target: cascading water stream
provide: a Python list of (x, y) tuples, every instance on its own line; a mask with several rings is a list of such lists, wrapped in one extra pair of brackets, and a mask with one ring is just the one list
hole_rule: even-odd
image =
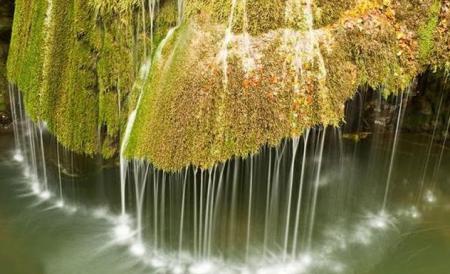
[(183, 21), (184, 15), (184, 0), (177, 0), (177, 22), (178, 26), (179, 24), (180, 26)]
[(285, 140), (282, 144), (281, 151), (277, 150), (276, 151), (275, 161), (274, 166), (273, 176), (270, 188), (270, 195), (267, 196), (271, 199), (265, 202), (269, 205), (269, 213), (266, 217), (267, 223), (265, 229), (264, 250), (268, 249), (267, 245), (269, 244), (268, 241), (269, 237), (277, 233), (276, 226), (274, 230), (274, 223), (271, 222), (271, 220), (275, 220), (277, 217), (279, 206), (279, 202), (277, 194), (279, 189), (280, 172), (281, 164), (286, 148), (287, 143)]
[(183, 187), (182, 192), (181, 211), (180, 209), (181, 214), (180, 219), (179, 241), (178, 250), (178, 255), (179, 257), (182, 251), (183, 241), (183, 235), (185, 208), (186, 198), (187, 178), (188, 174), (188, 170), (187, 168), (182, 172), (184, 172)]
[(57, 205), (62, 207), (64, 204), (64, 200), (62, 183), (61, 168), (60, 152), (59, 147), (59, 145), (56, 141), (56, 148), (57, 160), (58, 178), (59, 192), (59, 196), (60, 199)]
[[(311, 137), (311, 130), (306, 130), (302, 137), (303, 151), (299, 156), (300, 139), (286, 140), (277, 148), (264, 148), (264, 152), (244, 160), (238, 158), (204, 171), (188, 168), (179, 173), (171, 174), (160, 171), (140, 160), (130, 161), (134, 181), (137, 230), (129, 232), (135, 236), (133, 241), (127, 241), (131, 254), (163, 273), (221, 273), (221, 269), (235, 269), (237, 273), (250, 273), (254, 270), (263, 273), (284, 273), (290, 268), (307, 273), (311, 267), (329, 267), (333, 269), (340, 266), (329, 258), (346, 251), (337, 247), (341, 240), (323, 238), (323, 228), (331, 224), (337, 236), (343, 233), (336, 225), (337, 219), (331, 218), (325, 222), (323, 218), (330, 209), (327, 204), (330, 193), (346, 197), (346, 193), (337, 194), (335, 186), (326, 184), (329, 170), (339, 169), (342, 164), (340, 153), (348, 150), (326, 143), (331, 137), (341, 141), (338, 133), (324, 129), (315, 130), (315, 138)], [(355, 223), (356, 229), (348, 232), (344, 244), (365, 246), (376, 241), (376, 231), (388, 231), (390, 220), (385, 216), (367, 214), (362, 221)], [(40, 142), (38, 128), (28, 126), (32, 132), (33, 140)], [(357, 200), (360, 189), (349, 189)], [(264, 246), (264, 258), (257, 252), (259, 245)], [(58, 146), (55, 150), (59, 168), (61, 164)], [(336, 161), (322, 160), (333, 155), (337, 156)], [(305, 200), (305, 188), (313, 196)], [(42, 181), (42, 168), (38, 164), (39, 174)], [(306, 246), (299, 238), (304, 233)], [(147, 231), (149, 236), (151, 245), (147, 245)], [(39, 158), (40, 145), (35, 147)], [(187, 235), (197, 237), (193, 242)], [(346, 164), (346, 171), (354, 169)], [(308, 170), (308, 166), (316, 166), (312, 171)], [(70, 201), (65, 199), (64, 209)], [(312, 233), (314, 233), (314, 245), (312, 245)], [(319, 186), (321, 198), (318, 203)], [(316, 153), (309, 153), (312, 147)], [(292, 192), (292, 196), (286, 195), (288, 191)], [(356, 214), (362, 214), (355, 207)], [(319, 273), (333, 273), (327, 270)], [(196, 227), (192, 235), (192, 226)], [(286, 236), (289, 242), (286, 246)], [(55, 183), (60, 184), (59, 178)]]
[[(146, 24), (146, 15), (145, 0), (141, 0), (141, 7), (142, 31), (143, 49), (143, 56), (148, 56), (147, 51), (147, 44), (146, 33), (147, 29)], [(152, 38), (151, 40), (153, 40)]]
[(26, 125), (26, 133), (25, 133), (28, 137), (29, 152), (30, 154), (29, 158), (29, 162), (31, 166), (31, 175), (33, 182), (34, 190), (36, 193), (40, 193), (42, 187), (39, 182), (38, 173), (37, 158), (36, 154), (35, 135), (35, 128), (33, 122), (28, 119), (25, 121)]
[[(400, 132), (403, 110), (404, 93), (401, 93), (399, 101), (400, 101), (399, 106), (396, 122), (396, 126), (395, 130), (393, 143), (391, 153), (389, 164), (388, 175), (387, 174), (386, 184), (383, 201), (382, 206), (382, 211), (383, 213), (386, 209), (389, 191), (391, 183), (392, 175), (393, 168), (398, 144), (398, 140)], [(408, 94), (405, 95), (408, 97)]]
[(206, 200), (205, 221), (204, 225), (203, 246), (203, 250), (204, 256), (205, 258), (209, 258), (210, 254), (209, 255), (210, 238), (209, 238), (211, 226), (211, 220), (212, 216), (211, 215), (213, 199), (213, 195), (215, 186), (216, 168), (218, 167), (216, 167), (208, 169), (208, 180), (206, 194), (207, 195)]
[(201, 256), (203, 256), (203, 247), (202, 243), (203, 237), (202, 238), (203, 232), (203, 225), (202, 223), (204, 219), (203, 216), (204, 216), (203, 212), (204, 190), (204, 179), (205, 171), (201, 169), (200, 174), (200, 181), (199, 210), (198, 229), (198, 236), (197, 234), (198, 239), (198, 243), (197, 243), (200, 255)]
[(212, 242), (212, 234), (217, 222), (219, 206), (221, 201), (220, 199), (222, 192), (224, 180), (224, 176), (223, 176), (226, 165), (227, 164), (223, 164), (220, 171), (218, 183), (218, 189), (216, 194), (216, 198), (213, 197), (213, 205), (212, 207), (210, 221), (211, 221), (209, 235), (208, 256), (208, 257), (211, 256)]
[(9, 96), (11, 109), (12, 123), (14, 135), (15, 143), (15, 149), (14, 156), (13, 156), (16, 161), (21, 162), (25, 159), (22, 158), (24, 158), (22, 154), (22, 145), (21, 141), (19, 137), (19, 124), (18, 126), (19, 119), (17, 115), (17, 112), (15, 102), (16, 102), (15, 95), (14, 87), (10, 84), (9, 83), (8, 88)]
[(253, 178), (254, 174), (253, 167), (253, 155), (251, 155), (249, 161), (250, 161), (249, 180), (249, 188), (248, 209), (247, 215), (246, 242), (246, 260), (248, 261), (250, 249), (251, 226), (252, 209), (253, 195)]
[(316, 170), (314, 185), (314, 189), (313, 193), (312, 200), (311, 210), (309, 223), (307, 243), (307, 247), (308, 251), (311, 249), (312, 245), (312, 240), (314, 229), (316, 215), (317, 199), (319, 190), (319, 186), (321, 175), (323, 155), (326, 133), (326, 127), (324, 127), (321, 134), (321, 138), (320, 145), (318, 153), (318, 160)]
[[(149, 74), (151, 65), (153, 61), (150, 57), (143, 65), (140, 70), (138, 82), (140, 92), (136, 106), (134, 110), (130, 114), (128, 118), (126, 127), (121, 145), (120, 152), (120, 179), (121, 201), (121, 219), (118, 226), (115, 230), (117, 235), (121, 238), (128, 238), (130, 235), (130, 230), (127, 224), (126, 205), (126, 184), (128, 168), (129, 164), (125, 157), (126, 148), (129, 142), (130, 136), (133, 129), (136, 118), (137, 113), (140, 106), (144, 91), (144, 85)], [(178, 26), (169, 30), (165, 38), (161, 42), (158, 48), (155, 53), (154, 60), (159, 60), (162, 50), (166, 44), (169, 39), (171, 38)]]
[(240, 158), (235, 157), (234, 162), (234, 172), (232, 177), (231, 188), (232, 188), (231, 193), (231, 202), (229, 216), (230, 220), (228, 230), (227, 240), (228, 242), (232, 242), (236, 234), (236, 226), (237, 204), (237, 193), (238, 181), (238, 177), (240, 170)]
[(153, 229), (154, 233), (153, 234), (153, 243), (157, 248), (159, 243), (158, 238), (158, 213), (157, 215), (158, 209), (158, 198), (159, 186), (158, 179), (159, 179), (158, 175), (159, 171), (155, 171), (153, 174), (153, 182), (154, 180), (153, 191), (154, 194), (153, 199), (153, 214), (154, 218), (153, 219)]
[(45, 197), (49, 196), (48, 181), (46, 164), (45, 151), (44, 146), (43, 133), (43, 129), (44, 125), (42, 122), (38, 127), (39, 132), (40, 152), (41, 156), (41, 160), (43, 176), (43, 185), (44, 191), (42, 195)]
[(449, 116), (445, 130), (444, 135), (444, 139), (442, 143), (442, 146), (437, 163), (435, 166), (435, 169), (433, 174), (432, 191), (434, 191), (436, 186), (437, 177), (437, 173), (440, 171), (444, 154), (446, 148), (446, 144), (448, 139), (448, 133), (450, 129), (450, 116)]
[[(134, 172), (133, 173), (134, 175), (136, 207), (137, 221), (136, 219), (137, 229), (136, 233), (137, 235), (137, 242), (131, 246), (131, 251), (134, 255), (141, 256), (145, 254), (145, 249), (143, 239), (143, 228), (142, 224), (143, 206), (145, 196), (145, 192), (149, 170), (149, 164), (146, 165), (140, 161), (133, 161)], [(141, 177), (142, 173), (144, 175)]]
[(285, 233), (284, 237), (283, 256), (285, 260), (286, 258), (288, 253), (289, 235), (290, 221), (291, 209), (293, 187), (294, 173), (295, 160), (297, 152), (299, 142), (299, 138), (294, 138), (292, 142), (292, 156), (289, 174), (287, 196), (288, 194), (288, 199), (286, 217)]
[(266, 256), (267, 249), (268, 233), (269, 222), (270, 198), (271, 185), (272, 177), (271, 179), (272, 161), (272, 153), (270, 149), (269, 148), (268, 157), (268, 171), (267, 180), (266, 197), (265, 202), (266, 200), (265, 212), (265, 216), (264, 220), (265, 220), (264, 227), (264, 231), (263, 250), (263, 255)]
[(300, 221), (301, 212), (302, 198), (304, 184), (305, 176), (305, 171), (306, 161), (308, 142), (310, 132), (309, 128), (304, 135), (303, 148), (302, 162), (301, 169), (301, 173), (299, 185), (299, 191), (296, 209), (295, 222), (294, 228), (293, 245), (291, 254), (294, 256), (296, 255), (298, 242), (298, 237)]
[(436, 133), (439, 121), (442, 105), (444, 100), (444, 96), (445, 94), (443, 93), (440, 100), (437, 111), (432, 134), (429, 145), (428, 146), (427, 154), (423, 170), (422, 177), (421, 177), (419, 190), (417, 198), (418, 202), (423, 198), (423, 194), (425, 185), (425, 182), (428, 170), (430, 160), (434, 142), (435, 141)]
[(160, 218), (160, 222), (159, 220), (160, 226), (160, 230), (159, 228), (160, 234), (159, 234), (161, 245), (164, 246), (165, 242), (165, 221), (166, 213), (165, 215), (166, 207), (166, 202), (165, 204), (166, 198), (166, 175), (163, 171), (162, 173), (161, 184), (161, 193), (160, 212), (159, 211)]
[(194, 248), (194, 253), (197, 257), (199, 250), (197, 243), (198, 241), (198, 217), (197, 210), (198, 206), (197, 191), (197, 183), (198, 179), (197, 178), (198, 170), (199, 169), (195, 168), (194, 173), (194, 180), (193, 184), (194, 188), (194, 209), (193, 220), (194, 226), (193, 230)]

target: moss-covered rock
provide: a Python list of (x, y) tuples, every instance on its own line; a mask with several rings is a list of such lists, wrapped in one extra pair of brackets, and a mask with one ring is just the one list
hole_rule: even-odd
[[(263, 0), (257, 1), (235, 0), (192, 0), (183, 2), (184, 21), (158, 52), (157, 48), (169, 30), (181, 22), (176, 0), (160, 1), (154, 13), (149, 12), (149, 1), (131, 0), (33, 0), (31, 4), (24, 0), (18, 0), (15, 20), (12, 46), (8, 64), (8, 78), (24, 92), (27, 111), (34, 120), (45, 120), (60, 142), (70, 149), (91, 154), (101, 152), (106, 158), (117, 154), (120, 139), (129, 113), (137, 106), (137, 116), (126, 151), (128, 157), (145, 158), (164, 170), (176, 170), (188, 165), (207, 167), (236, 155), (243, 156), (256, 152), (265, 144), (277, 145), (283, 138), (301, 135), (305, 129), (319, 124), (337, 125), (342, 121), (345, 101), (353, 95), (358, 86), (366, 85), (382, 90), (387, 95), (405, 90), (415, 76), (431, 65), (435, 67), (449, 67), (448, 29), (449, 15), (449, 1), (427, 0), (373, 0), (351, 1), (329, 0)], [(153, 57), (149, 78), (139, 77), (139, 68), (147, 57)]]
[[(90, 0), (73, 1), (59, 0), (35, 0), (31, 5), (26, 1), (16, 1), (16, 8), (10, 55), (8, 59), (8, 77), (24, 94), (26, 110), (33, 120), (46, 122), (50, 131), (56, 135), (59, 142), (68, 148), (78, 152), (93, 154), (99, 152), (99, 148), (105, 151), (104, 155), (113, 156), (117, 146), (107, 147), (113, 143), (109, 138), (118, 139), (120, 133), (121, 121), (119, 106), (123, 107), (123, 120), (127, 118), (126, 101), (133, 82), (136, 69), (135, 53), (133, 49), (133, 40), (132, 31), (121, 18), (111, 19), (106, 22), (97, 16)], [(108, 139), (104, 145), (102, 139)]]

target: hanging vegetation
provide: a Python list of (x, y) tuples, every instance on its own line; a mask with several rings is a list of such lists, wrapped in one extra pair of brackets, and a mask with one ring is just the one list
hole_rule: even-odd
[[(450, 22), (450, 5), (448, 0), (359, 0), (349, 1), (327, 0), (261, 0), (257, 1), (231, 0), (142, 1), (138, 0), (37, 0), (31, 1), (17, 0), (11, 48), (8, 63), (8, 79), (23, 92), (27, 111), (35, 121), (45, 121), (49, 129), (63, 145), (75, 151), (89, 154), (100, 153), (108, 158), (118, 154), (120, 137), (125, 130), (128, 114), (137, 108), (137, 114), (125, 152), (127, 157), (145, 158), (164, 170), (177, 170), (190, 164), (206, 168), (237, 155), (245, 157), (266, 144), (276, 145), (284, 138), (302, 135), (303, 130), (316, 125), (337, 125), (342, 122), (345, 101), (352, 97), (359, 86), (367, 85), (381, 90), (387, 95), (405, 90), (416, 75), (428, 68), (450, 69), (448, 30)], [(141, 65), (145, 63), (146, 57), (151, 57), (151, 70), (147, 79), (139, 75)], [(165, 45), (156, 50), (170, 28), (176, 27), (175, 34), (167, 38)]]

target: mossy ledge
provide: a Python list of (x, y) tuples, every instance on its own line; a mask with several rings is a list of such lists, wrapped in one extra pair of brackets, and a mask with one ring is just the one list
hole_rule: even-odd
[(153, 58), (150, 75), (143, 84), (139, 76), (139, 68), (146, 56), (151, 56), (169, 29), (180, 23), (177, 0), (159, 1), (155, 13), (149, 13), (148, 1), (128, 0), (16, 0), (12, 40), (7, 69), (9, 80), (23, 92), (27, 112), (34, 121), (46, 121), (48, 128), (64, 146), (74, 151), (89, 154), (101, 153), (106, 158), (116, 155), (129, 113), (136, 107), (137, 97), (143, 93), (126, 151), (126, 157), (146, 159), (162, 170), (174, 171), (190, 165), (206, 168), (235, 156), (245, 157), (256, 152), (265, 144), (276, 145), (284, 138), (299, 136), (306, 129), (316, 125), (339, 125), (342, 121), (345, 101), (352, 97), (359, 86), (370, 85), (387, 95), (405, 90), (414, 77), (428, 68), (450, 70), (449, 44), (450, 5), (448, 0), (371, 0), (351, 1), (329, 0), (261, 0), (252, 2), (239, 0), (185, 0), (183, 6), (183, 20), (160, 54)]

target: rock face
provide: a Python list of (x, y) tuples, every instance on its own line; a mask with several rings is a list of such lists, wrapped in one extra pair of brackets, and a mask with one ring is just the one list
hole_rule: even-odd
[[(108, 158), (116, 155), (129, 113), (136, 110), (137, 114), (125, 152), (127, 156), (147, 159), (157, 167), (167, 170), (177, 170), (189, 164), (206, 168), (235, 156), (247, 156), (266, 144), (276, 145), (284, 138), (299, 136), (307, 128), (318, 125), (339, 125), (344, 119), (344, 104), (363, 85), (379, 90), (386, 96), (405, 90), (419, 73), (430, 67), (446, 70), (450, 69), (449, 42), (450, 3), (446, 0), (365, 0), (361, 1), (317, 0), (263, 0), (255, 1), (231, 0), (176, 0), (156, 1), (110, 0), (35, 0), (31, 5), (25, 0), (17, 0), (10, 56), (8, 60), (8, 79), (24, 92), (26, 111), (35, 121), (44, 121), (62, 144), (75, 151), (91, 154), (99, 152)], [(148, 76), (144, 72), (144, 63), (151, 67)]]
[(438, 77), (431, 77), (431, 75), (424, 75), (417, 84), (417, 87), (412, 95), (407, 110), (406, 108), (405, 119), (403, 125), (404, 130), (411, 132), (425, 132), (431, 134), (435, 131), (435, 139), (438, 141), (444, 139), (449, 126), (450, 102), (450, 86), (446, 75), (438, 75)]
[[(431, 72), (427, 71), (418, 77), (403, 96), (401, 128), (403, 133), (416, 133), (434, 135), (434, 140), (439, 141), (443, 141), (448, 133), (450, 125), (450, 86), (446, 75), (444, 71)], [(345, 123), (342, 127), (344, 134), (348, 134), (353, 135), (358, 133), (390, 132), (394, 131), (396, 126), (400, 107), (400, 97), (391, 96), (384, 100), (378, 91), (369, 89), (361, 90), (346, 104)]]

